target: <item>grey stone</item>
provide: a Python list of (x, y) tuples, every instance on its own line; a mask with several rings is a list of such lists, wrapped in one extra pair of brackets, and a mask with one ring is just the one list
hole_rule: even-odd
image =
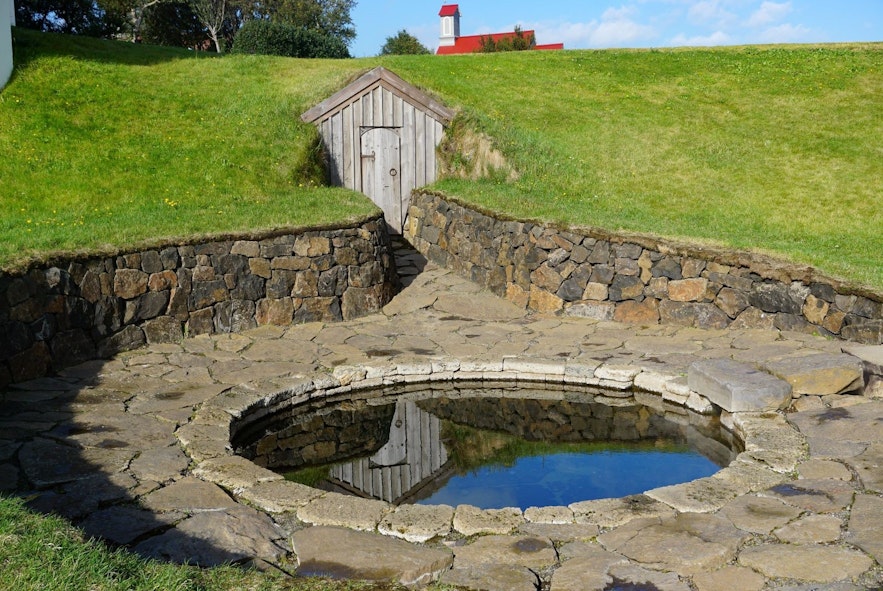
[(586, 501), (574, 503), (569, 506), (573, 510), (575, 522), (579, 524), (588, 524), (603, 527), (617, 527), (637, 518), (660, 517), (674, 515), (674, 511), (670, 506), (653, 499), (645, 495), (633, 495), (627, 497)]
[(562, 559), (566, 559), (560, 567), (553, 573), (550, 591), (591, 591), (608, 589), (614, 579), (608, 573), (612, 566), (627, 563), (627, 559), (619, 554), (607, 551), (596, 544), (579, 544), (577, 549), (571, 544), (561, 548)]
[(100, 538), (119, 545), (126, 545), (148, 534), (167, 529), (177, 521), (183, 519), (184, 515), (175, 513), (157, 514), (126, 505), (111, 507), (92, 513), (82, 522), (78, 526), (87, 536)]
[(698, 591), (762, 591), (767, 580), (761, 575), (749, 568), (737, 566), (726, 566), (716, 571), (704, 573), (698, 573), (691, 578)]
[(98, 471), (114, 473), (123, 470), (135, 454), (134, 450), (117, 448), (95, 449), (97, 448), (82, 449), (40, 438), (24, 444), (19, 452), (19, 461), (28, 480), (37, 489), (91, 477)]
[(454, 548), (454, 558), (458, 567), (480, 564), (500, 564), (521, 566), (533, 569), (540, 569), (552, 566), (557, 563), (557, 554), (550, 539), (531, 536), (489, 535), (480, 537), (472, 543)]
[(850, 515), (846, 540), (868, 553), (879, 563), (883, 563), (883, 498), (866, 494), (857, 494)]
[(475, 591), (536, 591), (539, 584), (536, 574), (524, 567), (493, 564), (481, 564), (463, 568), (456, 566), (450, 570), (442, 573), (440, 581), (444, 585), (450, 585), (456, 588), (469, 589)]
[(132, 461), (129, 470), (140, 480), (150, 480), (158, 482), (163, 482), (177, 478), (186, 470), (191, 460), (176, 446), (157, 448), (145, 450)]
[(387, 582), (393, 581), (410, 586), (422, 586), (438, 579), (439, 575), (451, 567), (453, 560), (451, 550), (421, 547), (380, 535), (328, 527), (312, 527), (295, 532), (291, 539), (298, 562), (298, 574), (305, 576), (320, 576), (338, 579), (347, 578)]
[(298, 509), (297, 515), (300, 520), (314, 525), (335, 526), (341, 526), (359, 530), (373, 531), (391, 507), (386, 502), (365, 499), (334, 493), (330, 493), (324, 496), (319, 497)]
[(725, 359), (712, 359), (695, 362), (691, 365), (688, 372), (688, 384), (691, 389), (704, 396), (713, 403), (730, 412), (750, 412), (768, 410), (777, 410), (787, 406), (791, 399), (791, 385), (768, 374), (757, 370), (748, 365)]
[(455, 530), (467, 536), (479, 534), (507, 534), (523, 524), (524, 520), (520, 509), (512, 508), (483, 510), (470, 505), (459, 505), (456, 509), (453, 521), (453, 526)]
[(387, 514), (379, 524), (378, 531), (383, 534), (404, 539), (409, 542), (424, 543), (436, 537), (445, 536), (451, 532), (454, 509), (447, 505), (415, 505), (405, 504), (399, 506), (393, 511)]
[(238, 496), (251, 504), (271, 513), (278, 513), (293, 512), (326, 493), (322, 491), (300, 484), (283, 480), (274, 480), (257, 483), (239, 492)]
[(866, 490), (883, 493), (883, 443), (877, 443), (870, 444), (865, 451), (848, 461), (854, 468), (862, 484)]
[(213, 512), (234, 507), (236, 503), (216, 485), (191, 477), (187, 477), (148, 495), (142, 499), (142, 504), (145, 508), (155, 511), (162, 512), (177, 511), (194, 513), (199, 512)]
[(777, 499), (747, 495), (738, 498), (729, 503), (721, 509), (721, 514), (728, 518), (737, 528), (748, 532), (762, 534), (768, 534), (775, 529), (783, 526), (799, 516), (802, 511)]
[(798, 544), (831, 543), (838, 541), (841, 535), (842, 522), (840, 518), (832, 515), (816, 515), (812, 514), (806, 516), (778, 529), (772, 533), (783, 543)]
[(739, 564), (752, 568), (768, 577), (795, 579), (823, 583), (829, 583), (859, 576), (873, 566), (873, 561), (862, 553), (847, 548), (815, 545), (805, 545), (799, 546), (772, 544), (748, 547), (740, 553), (738, 560)]
[(224, 510), (198, 514), (183, 521), (174, 528), (161, 535), (149, 539), (137, 545), (133, 550), (143, 556), (206, 567), (258, 559), (277, 563), (286, 553), (282, 531), (269, 517), (245, 506), (238, 505)]
[(803, 395), (827, 395), (858, 390), (863, 384), (863, 367), (858, 359), (850, 355), (837, 355), (822, 353), (821, 354), (784, 358), (769, 361), (763, 364), (764, 369), (791, 384), (793, 393)]
[(788, 504), (810, 511), (818, 513), (834, 513), (844, 510), (851, 504), (855, 490), (850, 483), (839, 480), (798, 480), (773, 487), (766, 491), (759, 493), (764, 496), (775, 497)]

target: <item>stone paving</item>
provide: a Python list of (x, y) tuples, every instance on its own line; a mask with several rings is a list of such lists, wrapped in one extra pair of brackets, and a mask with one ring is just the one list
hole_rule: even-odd
[[(26, 496), (32, 509), (64, 515), (92, 535), (151, 557), (205, 565), (234, 562), (295, 573), (396, 581), (417, 587), (433, 580), (468, 589), (517, 589), (802, 590), (883, 589), (883, 403), (879, 386), (883, 353), (879, 347), (856, 347), (799, 333), (644, 326), (531, 314), (484, 292), (451, 272), (427, 265), (415, 253), (401, 253), (400, 267), (408, 287), (379, 314), (339, 324), (315, 323), (185, 339), (181, 344), (152, 346), (69, 369), (57, 376), (9, 387), (0, 404), (0, 490)], [(309, 393), (302, 384), (339, 390), (354, 381), (379, 383), (432, 378), (436, 379), (521, 377), (597, 384), (621, 392), (635, 388), (642, 403), (683, 405), (701, 413), (711, 411), (710, 399), (725, 409), (722, 420), (745, 440), (746, 451), (714, 477), (625, 498), (575, 503), (570, 506), (482, 511), (470, 506), (400, 507), (324, 492), (293, 484), (229, 452), (229, 424), (257, 402), (266, 403), (280, 392)], [(772, 384), (748, 409), (730, 367)]]

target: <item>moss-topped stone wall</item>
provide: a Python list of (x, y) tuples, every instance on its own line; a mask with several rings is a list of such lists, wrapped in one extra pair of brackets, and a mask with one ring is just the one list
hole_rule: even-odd
[(178, 342), (186, 335), (235, 332), (267, 324), (286, 325), (296, 322), (346, 320), (377, 311), (391, 299), (399, 285), (385, 222), (377, 216), (348, 227), (294, 232), (146, 249), (109, 256), (59, 260), (13, 275), (0, 272), (0, 386), (44, 376), (52, 372), (90, 359), (103, 358), (149, 343)]
[(424, 190), (413, 195), (405, 235), (429, 260), (451, 268), (493, 292), (521, 306), (541, 311), (640, 324), (668, 323), (706, 328), (773, 328), (814, 333), (871, 344), (883, 343), (883, 297), (826, 277), (809, 267), (794, 265), (752, 253), (732, 252), (683, 244), (637, 235), (607, 233), (596, 229), (565, 229), (534, 223), (501, 219)]

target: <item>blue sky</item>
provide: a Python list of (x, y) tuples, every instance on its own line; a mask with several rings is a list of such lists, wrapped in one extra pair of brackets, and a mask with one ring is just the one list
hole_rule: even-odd
[(537, 31), (537, 43), (563, 42), (567, 48), (661, 47), (693, 45), (731, 45), (773, 43), (883, 41), (883, 0), (509, 0), (464, 0), (459, 2), (423, 0), (359, 0), (352, 14), (358, 35), (350, 50), (355, 57), (377, 55), (386, 39), (405, 28), (432, 51), (437, 48), (439, 29), (438, 11), (443, 3), (459, 3), (461, 13), (461, 35), (482, 34), (512, 30), (516, 24)]

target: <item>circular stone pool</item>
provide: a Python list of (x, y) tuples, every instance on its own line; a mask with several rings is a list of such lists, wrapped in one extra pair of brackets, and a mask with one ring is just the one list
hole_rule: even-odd
[(721, 425), (717, 416), (699, 414), (680, 406), (657, 401), (652, 407), (637, 403), (631, 392), (572, 386), (460, 383), (395, 386), (306, 400), (297, 405), (267, 415), (238, 431), (232, 443), (238, 454), (298, 482), (324, 490), (384, 501), (396, 505), (407, 503), (460, 505), (466, 504), (486, 509), (559, 506), (587, 500), (626, 496), (711, 475), (729, 464), (741, 450), (741, 441)]

